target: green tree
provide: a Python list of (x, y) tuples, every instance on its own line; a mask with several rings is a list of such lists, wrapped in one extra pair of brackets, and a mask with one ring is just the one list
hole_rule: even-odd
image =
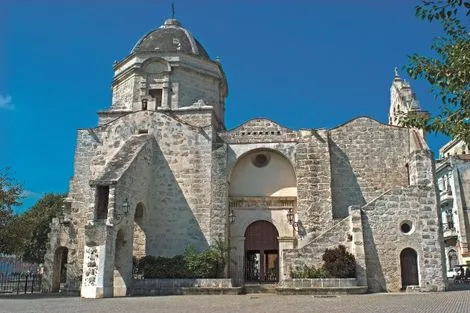
[(15, 218), (12, 224), (11, 231), (17, 234), (18, 238), (17, 245), (16, 254), (22, 256), (23, 260), (26, 261), (36, 263), (43, 263), (46, 251), (46, 247), (48, 240), (48, 234), (50, 231), (50, 223), (52, 219), (62, 213), (62, 208), (64, 196), (60, 194), (49, 193), (45, 195), (34, 204), (29, 210)]
[(407, 66), (407, 71), (410, 77), (414, 79), (424, 78), (431, 85), (433, 94), (442, 102), (440, 112), (428, 118), (410, 115), (403, 124), (409, 126), (419, 127), (431, 132), (439, 132), (450, 136), (455, 139), (462, 140), (470, 146), (470, 34), (468, 28), (468, 17), (470, 13), (470, 2), (462, 0), (433, 0), (424, 2), (416, 7), (416, 16), (421, 19), (431, 21), (439, 21), (444, 32), (443, 36), (435, 38), (432, 45), (435, 56), (430, 57), (414, 54), (409, 57), (410, 62)]
[(0, 253), (12, 253), (11, 249), (13, 246), (12, 244), (15, 240), (13, 234), (11, 234), (9, 226), (12, 222), (14, 218), (12, 207), (14, 206), (21, 205), (21, 201), (23, 190), (22, 186), (11, 177), (8, 168), (4, 169), (0, 169)]

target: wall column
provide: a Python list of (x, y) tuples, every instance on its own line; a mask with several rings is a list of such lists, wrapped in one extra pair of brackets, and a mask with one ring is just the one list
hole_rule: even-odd
[(279, 281), (281, 281), (287, 279), (288, 273), (285, 271), (283, 261), (283, 253), (284, 249), (293, 249), (294, 247), (294, 242), (295, 238), (293, 237), (278, 237), (279, 247), (279, 276)]
[(169, 80), (167, 77), (166, 79), (163, 83), (162, 88), (162, 109), (166, 110), (171, 108), (170, 107), (169, 103), (170, 97), (170, 85)]
[(232, 263), (230, 269), (230, 276), (232, 279), (235, 286), (239, 286), (243, 285), (244, 281), (244, 272), (245, 238), (244, 236), (235, 236), (231, 238), (231, 261)]
[(352, 238), (351, 249), (354, 256), (356, 260), (356, 279), (358, 286), (367, 286), (367, 277), (365, 255), (364, 242), (362, 222), (361, 210), (360, 206), (349, 206), (350, 227), (350, 234)]

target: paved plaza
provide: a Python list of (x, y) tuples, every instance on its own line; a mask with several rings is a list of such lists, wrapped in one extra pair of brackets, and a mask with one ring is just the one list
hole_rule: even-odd
[(326, 312), (333, 313), (337, 312), (378, 313), (434, 312), (439, 313), (459, 313), (470, 312), (470, 291), (461, 291), (457, 292), (435, 293), (407, 293), (355, 295), (329, 297), (311, 296), (283, 296), (263, 294), (254, 294), (234, 296), (172, 296), (112, 298), (93, 300), (74, 297), (33, 297), (29, 296), (17, 297), (0, 297), (0, 313), (80, 313), (84, 312), (101, 313), (148, 312), (175, 313), (182, 312), (195, 313), (218, 312), (228, 313), (243, 312), (277, 312)]

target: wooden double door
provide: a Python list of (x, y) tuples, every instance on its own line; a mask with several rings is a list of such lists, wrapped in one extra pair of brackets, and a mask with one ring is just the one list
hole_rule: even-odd
[(256, 221), (248, 226), (245, 233), (245, 282), (279, 282), (279, 252), (278, 233), (276, 228), (270, 222), (264, 221)]

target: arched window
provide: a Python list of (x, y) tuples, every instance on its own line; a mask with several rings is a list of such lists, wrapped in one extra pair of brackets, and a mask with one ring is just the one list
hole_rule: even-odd
[(457, 266), (458, 265), (459, 265), (458, 255), (456, 251), (452, 249), (448, 253), (448, 262), (449, 270), (451, 270)]

